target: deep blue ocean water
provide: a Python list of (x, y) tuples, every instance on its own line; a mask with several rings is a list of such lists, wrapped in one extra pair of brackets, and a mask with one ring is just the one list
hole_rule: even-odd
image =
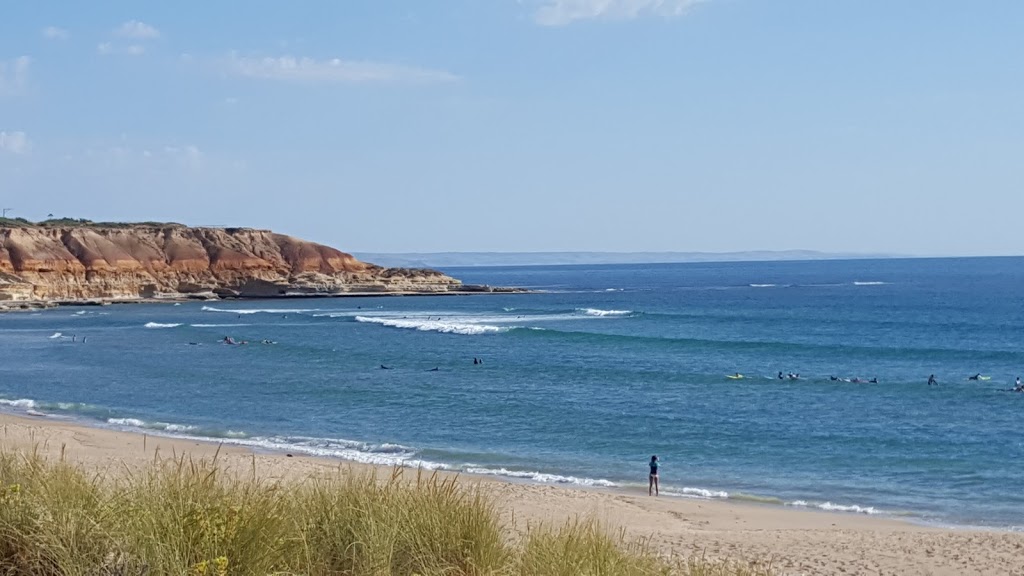
[[(1005, 391), (1024, 370), (1024, 258), (958, 259), (480, 268), (447, 270), (468, 283), (529, 287), (536, 293), (464, 296), (272, 300), (70, 308), (0, 315), (0, 409), (81, 420), (99, 426), (215, 438), (265, 449), (316, 454), (375, 463), (403, 463), (544, 482), (646, 489), (648, 458), (661, 457), (663, 493), (684, 497), (749, 499), (784, 505), (905, 516), (925, 522), (1019, 528), (1024, 525), (1024, 394)], [(777, 379), (777, 372), (800, 373), (800, 380)], [(877, 380), (877, 384), (833, 381), (829, 378)], [(224, 336), (250, 343), (235, 346), (219, 343)], [(969, 381), (978, 372), (991, 379)], [(934, 373), (940, 385), (925, 384)]]

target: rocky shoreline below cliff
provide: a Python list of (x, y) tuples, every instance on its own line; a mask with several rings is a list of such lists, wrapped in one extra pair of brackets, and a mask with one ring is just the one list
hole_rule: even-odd
[(364, 262), (336, 249), (262, 229), (191, 227), (178, 224), (95, 224), (84, 222), (71, 225), (30, 224), (0, 226), (0, 311), (72, 305), (238, 299), (402, 295), (454, 295), (520, 292), (525, 290), (466, 284), (439, 271), (427, 269), (387, 268)]

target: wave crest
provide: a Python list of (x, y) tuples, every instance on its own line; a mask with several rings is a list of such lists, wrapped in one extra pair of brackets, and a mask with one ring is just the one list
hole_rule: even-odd
[(598, 317), (617, 316), (624, 316), (633, 314), (633, 311), (629, 310), (607, 310), (591, 308), (583, 308), (576, 311), (585, 315)]
[(410, 319), (400, 319), (384, 317), (356, 316), (355, 321), (363, 323), (370, 323), (397, 328), (466, 335), (477, 335), (507, 332), (511, 328), (482, 324), (436, 320)]
[(147, 322), (144, 326), (145, 328), (152, 329), (175, 328), (181, 326), (181, 323), (167, 323)]
[(863, 507), (855, 504), (849, 505), (841, 505), (830, 502), (816, 503), (811, 503), (801, 500), (797, 500), (786, 504), (787, 506), (798, 507), (811, 507), (820, 509), (825, 511), (838, 512), (847, 512), (871, 515), (884, 514), (884, 512), (871, 506)]
[(604, 479), (581, 478), (573, 476), (565, 476), (554, 474), (530, 471), (518, 471), (502, 468), (494, 469), (472, 466), (466, 466), (462, 470), (468, 474), (487, 475), (525, 479), (540, 483), (551, 484), (569, 484), (583, 486), (612, 487), (619, 486), (615, 483)]

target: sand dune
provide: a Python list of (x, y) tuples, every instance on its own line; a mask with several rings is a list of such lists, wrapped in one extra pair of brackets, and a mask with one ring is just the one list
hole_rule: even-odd
[[(478, 484), (495, 497), (511, 530), (519, 530), (538, 522), (561, 523), (573, 518), (594, 516), (634, 537), (650, 537), (652, 545), (665, 554), (692, 555), (770, 563), (779, 575), (881, 574), (902, 575), (1024, 575), (1024, 534), (993, 531), (957, 530), (920, 526), (889, 519), (727, 502), (670, 498), (651, 498), (643, 494), (516, 483), (486, 478), (464, 476), (461, 481)], [(257, 473), (268, 479), (298, 480), (338, 470), (364, 470), (365, 466), (330, 460), (274, 454), (256, 454), (244, 448), (90, 428), (52, 419), (0, 415), (0, 448), (7, 451), (37, 450), (49, 457), (64, 457), (89, 469), (116, 475), (151, 462), (154, 457), (186, 454), (196, 459), (217, 456), (219, 463), (240, 473), (250, 473), (255, 465)]]

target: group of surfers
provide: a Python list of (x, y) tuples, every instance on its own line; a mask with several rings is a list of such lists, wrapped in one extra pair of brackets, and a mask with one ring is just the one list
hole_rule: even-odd
[[(858, 377), (848, 378), (831, 375), (828, 380), (835, 382), (856, 383), (870, 383), (875, 384), (879, 383), (877, 377), (873, 377), (869, 379), (863, 379)], [(786, 373), (779, 371), (777, 375), (777, 380), (801, 380), (800, 373)], [(1006, 391), (1019, 392), (1024, 393), (1024, 384), (1019, 376), (1017, 377), (1013, 388), (1005, 389)], [(977, 373), (967, 377), (967, 381), (988, 381), (991, 377)], [(927, 385), (938, 385), (937, 377), (933, 374), (928, 377)], [(727, 375), (727, 378), (735, 380), (746, 378), (743, 374), (736, 372), (735, 374)]]

